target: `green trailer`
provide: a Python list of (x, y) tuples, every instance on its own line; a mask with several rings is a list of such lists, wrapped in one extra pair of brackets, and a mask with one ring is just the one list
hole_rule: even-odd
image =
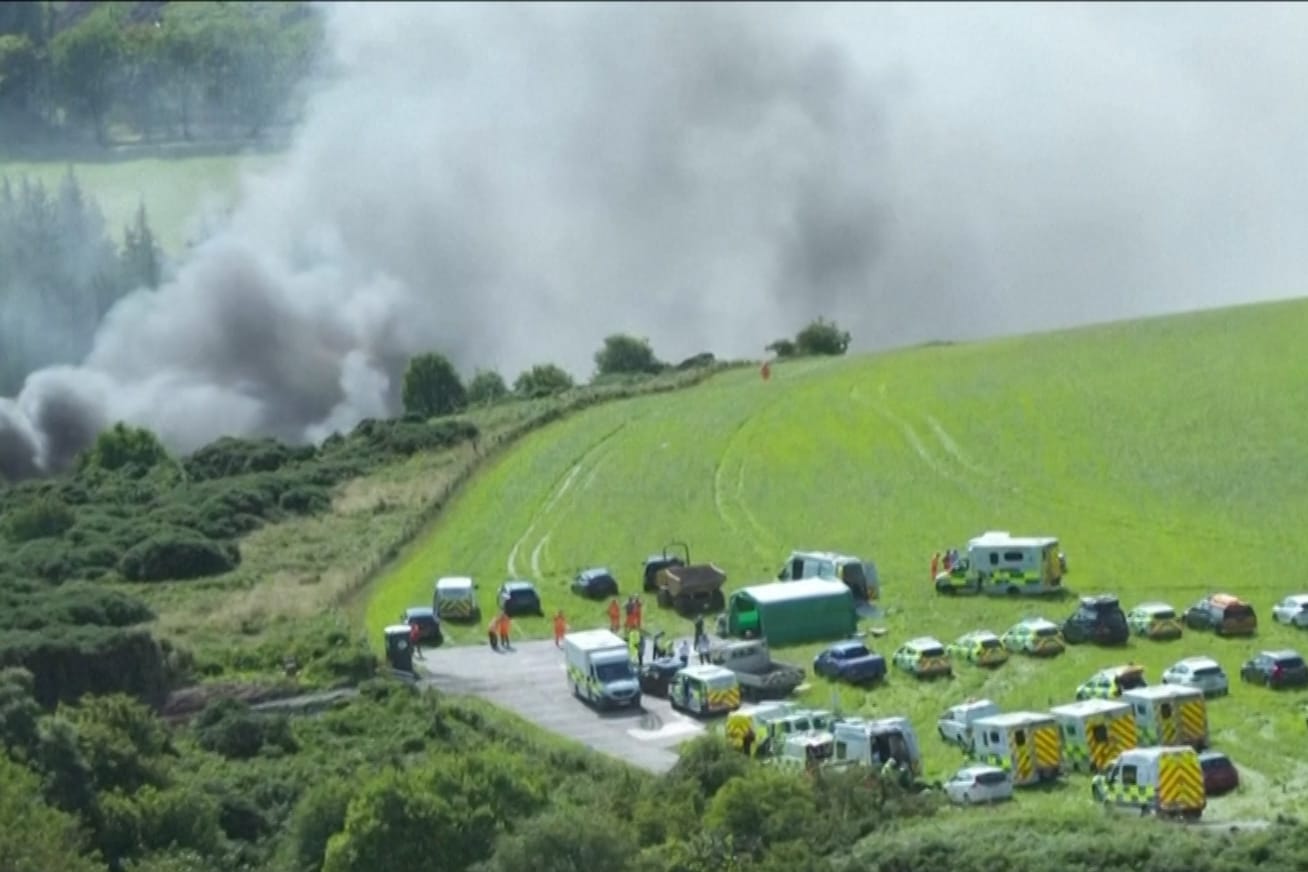
[(724, 624), (725, 635), (736, 638), (766, 638), (770, 646), (776, 647), (852, 637), (857, 629), (857, 610), (851, 591), (843, 582), (824, 579), (806, 579), (753, 586), (735, 592), (729, 597)]

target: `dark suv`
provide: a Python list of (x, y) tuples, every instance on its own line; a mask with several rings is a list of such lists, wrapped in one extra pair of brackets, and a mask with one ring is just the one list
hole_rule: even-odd
[(501, 609), (510, 617), (515, 617), (521, 615), (532, 615), (543, 616), (544, 612), (537, 589), (531, 582), (520, 580), (510, 580), (503, 584), (498, 591), (497, 599)]
[(1301, 687), (1308, 686), (1308, 666), (1300, 655), (1291, 649), (1278, 651), (1262, 651), (1243, 664), (1240, 675), (1245, 682), (1264, 685), (1274, 689), (1286, 687)]
[(1078, 609), (1065, 620), (1061, 629), (1065, 641), (1070, 644), (1091, 643), (1102, 645), (1125, 645), (1129, 639), (1129, 629), (1126, 617), (1117, 597), (1109, 595), (1081, 596)]
[(1187, 609), (1182, 617), (1187, 628), (1198, 630), (1210, 630), (1219, 636), (1251, 636), (1256, 633), (1257, 625), (1256, 614), (1250, 605), (1237, 597), (1227, 594), (1216, 594), (1205, 598)]
[(572, 583), (571, 588), (573, 592), (585, 597), (597, 599), (606, 597), (617, 596), (619, 592), (618, 583), (609, 570), (605, 568), (594, 568), (582, 572), (577, 575)]
[(421, 643), (436, 647), (442, 644), (444, 640), (440, 620), (431, 607), (412, 607), (404, 610), (401, 617), (403, 622), (412, 626), (416, 624), (419, 629), (419, 639)]

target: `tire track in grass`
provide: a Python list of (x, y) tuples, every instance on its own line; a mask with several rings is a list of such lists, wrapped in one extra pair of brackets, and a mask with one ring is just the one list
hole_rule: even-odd
[[(542, 581), (546, 574), (542, 566), (542, 556), (547, 556), (549, 552), (549, 542), (561, 519), (556, 517), (550, 528), (538, 542), (532, 552), (530, 562), (534, 581)], [(574, 485), (571, 491), (589, 489), (594, 482), (599, 472), (612, 455), (614, 449), (611, 445), (591, 466), (589, 473), (580, 485)], [(625, 423), (616, 428), (594, 447), (599, 448), (624, 427)], [(537, 518), (538, 521), (548, 516), (549, 511), (560, 501), (555, 499)], [(579, 467), (585, 467), (583, 462)], [(548, 565), (547, 559), (544, 565)]]
[[(624, 420), (591, 445), (557, 481), (556, 486), (542, 508), (534, 514), (528, 525), (511, 549), (507, 559), (507, 569), (510, 577), (519, 577), (517, 558), (520, 551), (538, 527), (541, 521), (568, 492), (589, 459), (610, 439), (626, 426), (628, 421)], [(538, 563), (541, 546), (539, 542), (533, 552), (532, 560), (534, 564)]]
[[(734, 487), (729, 491), (721, 484), (722, 472), (730, 467), (730, 459), (737, 454), (737, 447), (743, 444), (742, 439), (749, 435), (770, 412), (788, 398), (784, 393), (775, 397), (744, 417), (738, 426), (732, 432), (723, 448), (715, 473), (715, 499), (719, 512), (732, 528), (734, 533), (748, 543), (751, 549), (760, 559), (762, 566), (767, 566), (776, 545), (777, 537), (761, 523), (750, 509), (744, 494), (745, 470), (749, 454), (741, 452), (739, 462), (735, 469)], [(727, 519), (724, 510), (729, 499), (744, 521), (744, 527)]]

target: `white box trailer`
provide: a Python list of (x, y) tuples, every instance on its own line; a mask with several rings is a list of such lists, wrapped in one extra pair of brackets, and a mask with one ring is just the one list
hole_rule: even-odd
[(641, 692), (638, 677), (633, 667), (628, 646), (621, 638), (608, 630), (601, 629), (566, 634), (563, 640), (568, 680), (574, 695), (601, 708), (620, 707), (641, 707)]

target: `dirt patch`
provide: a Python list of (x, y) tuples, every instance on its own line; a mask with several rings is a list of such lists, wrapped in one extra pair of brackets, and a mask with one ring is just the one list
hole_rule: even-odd
[(210, 704), (221, 699), (232, 699), (244, 702), (252, 706), (262, 703), (294, 697), (300, 691), (292, 684), (276, 685), (229, 683), (201, 684), (180, 689), (171, 693), (160, 712), (160, 717), (172, 724), (182, 723), (193, 717)]

